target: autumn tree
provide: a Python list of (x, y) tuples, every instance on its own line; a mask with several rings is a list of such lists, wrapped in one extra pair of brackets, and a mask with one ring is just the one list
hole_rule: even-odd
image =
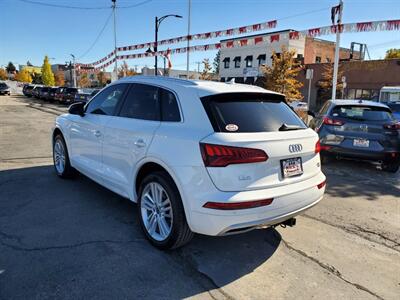
[(0, 68), (0, 80), (6, 80), (8, 78), (6, 70), (2, 68)]
[(217, 74), (219, 74), (220, 64), (220, 50), (217, 51), (219, 52), (217, 52), (215, 57), (213, 63), (214, 72)]
[(297, 62), (294, 57), (297, 51), (293, 50), (289, 50), (288, 51), (286, 47), (282, 47), (280, 54), (279, 54), (274, 51), (272, 55), (272, 66), (263, 66), (262, 71), (264, 74), (264, 84), (265, 88), (281, 93), (285, 95), (288, 101), (295, 100), (301, 100), (303, 97), (300, 92), (300, 88), (304, 85), (296, 79), (302, 68), (298, 62)]
[(27, 83), (31, 83), (32, 82), (32, 78), (29, 72), (24, 68), (20, 72), (15, 75), (15, 80), (21, 82)]
[(57, 71), (54, 75), (55, 81), (55, 85), (58, 86), (63, 86), (65, 85), (65, 81), (64, 72), (62, 71)]
[(89, 87), (90, 87), (91, 83), (89, 79), (87, 74), (85, 73), (81, 75), (78, 83), (80, 87), (84, 88)]
[(126, 61), (124, 61), (119, 68), (118, 72), (118, 76), (119, 78), (131, 76), (137, 75), (137, 73), (134, 69), (130, 68), (129, 67)]
[(400, 58), (400, 48), (391, 48), (393, 49), (388, 49), (386, 52), (385, 59), (391, 59)]
[[(332, 92), (333, 76), (334, 64), (332, 63), (328, 63), (323, 66), (322, 78), (318, 83), (318, 85), (320, 89), (320, 99), (323, 101), (328, 100), (332, 98)], [(341, 80), (343, 76), (343, 67), (339, 64), (337, 80), (336, 91), (337, 96), (339, 96), (340, 95), (343, 88), (343, 84)]]
[(48, 56), (46, 55), (41, 69), (42, 75), (42, 81), (44, 85), (49, 86), (53, 86), (55, 85), (55, 81), (53, 72), (52, 72), (50, 63), (49, 62)]
[(209, 59), (204, 59), (202, 62), (203, 66), (203, 70), (200, 75), (200, 79), (203, 80), (212, 80), (212, 76), (213, 74), (211, 73), (212, 69), (210, 64)]
[(97, 79), (99, 83), (99, 85), (103, 87), (104, 86), (107, 84), (107, 79), (106, 74), (102, 71), (97, 74)]

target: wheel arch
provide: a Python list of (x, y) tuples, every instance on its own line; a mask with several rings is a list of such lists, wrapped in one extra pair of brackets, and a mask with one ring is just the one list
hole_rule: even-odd
[(160, 160), (149, 156), (146, 160), (141, 161), (138, 165), (137, 170), (133, 178), (134, 185), (133, 188), (133, 195), (132, 200), (136, 203), (138, 197), (137, 193), (140, 183), (145, 177), (147, 175), (155, 171), (162, 171), (166, 173), (170, 176), (174, 183), (181, 197), (182, 203), (184, 209), (187, 222), (189, 227), (191, 228), (190, 221), (190, 217), (191, 219), (189, 204), (185, 200), (185, 196), (182, 190), (181, 184), (177, 177), (169, 166)]

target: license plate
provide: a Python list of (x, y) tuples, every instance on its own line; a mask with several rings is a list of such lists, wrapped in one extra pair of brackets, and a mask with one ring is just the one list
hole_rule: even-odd
[(296, 157), (298, 158), (291, 158), (283, 160), (281, 160), (281, 163), (282, 175), (284, 178), (296, 176), (303, 174), (302, 161), (300, 157)]
[(365, 139), (354, 139), (353, 142), (353, 146), (359, 147), (363, 147), (365, 148), (369, 147), (369, 140)]

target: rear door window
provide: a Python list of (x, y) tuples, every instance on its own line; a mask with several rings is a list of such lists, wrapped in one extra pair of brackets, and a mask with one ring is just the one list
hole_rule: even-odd
[(303, 129), (307, 128), (306, 126), (290, 107), (284, 101), (284, 97), (280, 95), (264, 93), (227, 93), (225, 94), (219, 94), (202, 98), (202, 102), (212, 125), (216, 132), (273, 132), (278, 131), (284, 125), (296, 127), (296, 129)]
[(393, 116), (389, 110), (383, 107), (367, 106), (338, 105), (334, 107), (331, 112), (331, 115), (334, 117), (358, 121), (389, 121), (393, 120)]
[(132, 118), (146, 120), (160, 120), (159, 95), (159, 88), (154, 86), (143, 84), (138, 84), (134, 83), (136, 84), (131, 84), (128, 92), (122, 107), (119, 115), (122, 117)]
[(175, 95), (171, 92), (167, 90), (164, 89), (160, 89), (161, 99), (161, 119), (162, 121), (173, 122), (180, 122), (181, 120), (180, 113), (177, 101)]

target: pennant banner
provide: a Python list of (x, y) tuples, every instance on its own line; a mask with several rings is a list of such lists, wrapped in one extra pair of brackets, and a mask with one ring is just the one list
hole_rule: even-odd
[[(400, 30), (400, 19), (398, 20), (377, 21), (369, 22), (350, 23), (344, 24), (327, 26), (299, 31), (295, 31), (273, 34), (268, 34), (261, 36), (237, 39), (218, 43), (203, 45), (192, 46), (188, 48), (186, 47), (158, 51), (156, 55), (164, 56), (168, 54), (175, 54), (200, 51), (217, 50), (221, 48), (227, 48), (242, 47), (251, 45), (268, 44), (274, 43), (283, 40), (296, 40), (307, 37), (317, 37), (319, 36), (335, 34), (338, 30), (343, 33), (360, 32), (385, 31)], [(135, 59), (155, 56), (154, 51), (134, 54), (118, 55), (116, 59), (120, 60)], [(98, 71), (110, 65), (115, 61), (115, 56), (112, 60), (91, 70)], [(114, 55), (114, 51), (105, 58), (101, 60), (102, 62), (106, 61)], [(92, 63), (88, 65), (81, 64), (81, 66), (88, 67), (93, 67)]]

